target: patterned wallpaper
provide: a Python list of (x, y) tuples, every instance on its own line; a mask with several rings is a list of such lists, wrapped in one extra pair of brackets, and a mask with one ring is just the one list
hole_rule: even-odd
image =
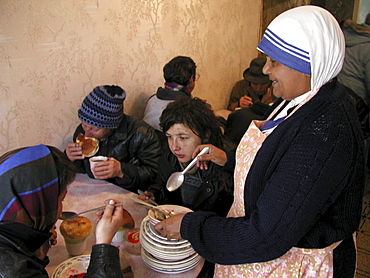
[[(263, 6), (262, 27), (262, 32), (266, 31), (265, 30), (274, 18), (283, 12), (294, 7), (311, 4), (311, 0), (263, 0)], [(323, 0), (319, 0), (317, 1), (321, 1)]]
[(256, 47), (259, 41), (262, 6), (262, 1), (256, 0), (67, 0), (63, 1), (37, 0), (0, 0), (0, 13), (0, 155), (11, 149), (41, 143), (53, 145), (63, 149), (70, 140), (78, 123), (77, 112), (82, 100), (96, 85), (118, 85), (125, 89), (127, 96), (124, 105), (126, 114), (141, 118), (147, 99), (164, 83), (162, 69), (167, 61), (178, 55), (191, 56), (196, 63), (200, 78), (196, 85), (193, 95), (207, 100), (215, 110), (225, 108), (233, 85), (236, 81), (242, 78), (242, 73), (249, 65), (250, 60), (257, 56)]

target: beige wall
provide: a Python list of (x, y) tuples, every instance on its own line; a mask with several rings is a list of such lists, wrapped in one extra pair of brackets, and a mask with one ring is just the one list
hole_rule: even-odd
[(11, 149), (41, 143), (54, 145), (62, 149), (70, 139), (78, 122), (77, 111), (83, 98), (97, 85), (118, 85), (126, 90), (125, 113), (140, 118), (143, 112), (147, 98), (154, 93), (158, 87), (163, 85), (162, 68), (167, 61), (177, 55), (191, 56), (197, 64), (200, 78), (192, 95), (208, 100), (215, 110), (226, 107), (231, 88), (236, 81), (242, 78), (242, 73), (249, 65), (250, 60), (257, 55), (256, 46), (259, 40), (262, 5), (261, 0), (93, 0), (71, 0), (61, 1), (39, 0), (0, 0), (0, 9), (0, 155)]

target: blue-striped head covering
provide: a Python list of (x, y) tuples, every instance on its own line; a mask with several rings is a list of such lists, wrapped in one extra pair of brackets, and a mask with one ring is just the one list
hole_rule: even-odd
[(48, 147), (44, 145), (39, 145), (22, 149), (9, 157), (2, 158), (7, 155), (1, 157), (2, 162), (0, 165), (0, 224), (17, 223), (21, 223), (38, 231), (49, 231), (57, 220), (59, 185), (58, 175), (55, 163), (52, 155)]
[(110, 86), (107, 85), (95, 87), (91, 93), (85, 97), (82, 103), (81, 107), (78, 111), (78, 116), (81, 121), (86, 123), (95, 127), (107, 129), (114, 129), (118, 127), (123, 117), (123, 101), (125, 100), (126, 94), (122, 88), (118, 86)]
[(342, 68), (345, 50), (345, 43), (343, 34), (338, 23), (334, 17), (326, 10), (316, 6), (308, 5), (294, 8), (287, 11), (281, 14), (274, 19), (267, 28), (259, 45), (258, 49), (278, 62), (288, 67), (305, 74), (311, 75), (311, 90), (315, 91), (334, 77), (338, 75)]

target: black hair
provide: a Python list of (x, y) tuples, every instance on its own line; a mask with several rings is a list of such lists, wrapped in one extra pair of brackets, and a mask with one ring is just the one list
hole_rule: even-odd
[(51, 146), (47, 146), (49, 149), (53, 157), (58, 175), (59, 185), (58, 195), (60, 195), (69, 184), (72, 183), (75, 178), (76, 172), (75, 166), (73, 164), (63, 152), (61, 152), (58, 148)]
[(196, 71), (196, 65), (194, 61), (189, 57), (183, 56), (177, 56), (171, 60), (165, 65), (163, 69), (164, 77), (165, 81), (169, 83), (174, 82), (181, 85), (186, 86), (188, 85), (191, 78), (195, 79)]
[(212, 144), (217, 147), (221, 148), (223, 144), (222, 133), (220, 125), (212, 110), (209, 109), (203, 101), (198, 98), (179, 98), (173, 102), (169, 103), (163, 112), (160, 118), (160, 125), (164, 134), (175, 124), (182, 124), (191, 129), (193, 133), (200, 137), (202, 143)]
[[(175, 124), (183, 124), (192, 130), (192, 132), (201, 138), (201, 143), (211, 144), (223, 150), (228, 151), (236, 147), (222, 134), (220, 123), (212, 111), (205, 105), (207, 104), (198, 98), (184, 98), (180, 98), (168, 104), (166, 108), (162, 113), (160, 120), (160, 125), (164, 134)], [(227, 193), (232, 195), (233, 189), (233, 180), (229, 173), (225, 171), (214, 171), (210, 179), (220, 181), (223, 187)]]

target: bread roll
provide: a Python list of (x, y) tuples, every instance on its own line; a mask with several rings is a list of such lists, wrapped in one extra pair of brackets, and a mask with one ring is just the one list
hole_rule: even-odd
[(89, 235), (92, 231), (92, 225), (91, 221), (87, 218), (82, 216), (79, 216), (72, 220), (66, 220), (61, 223), (60, 227), (60, 231), (64, 238), (69, 241), (77, 241), (82, 240), (89, 236)]
[(82, 149), (82, 155), (85, 157), (90, 157), (94, 155), (98, 152), (99, 148), (99, 140), (95, 138), (91, 137), (86, 137), (85, 135), (81, 134), (79, 134), (76, 138), (76, 142)]

